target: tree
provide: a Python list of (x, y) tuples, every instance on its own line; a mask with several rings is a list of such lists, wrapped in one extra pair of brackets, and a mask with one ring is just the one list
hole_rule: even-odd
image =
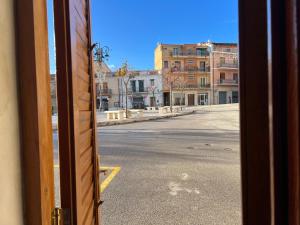
[(173, 104), (172, 100), (173, 90), (176, 85), (180, 82), (181, 78), (182, 77), (178, 74), (170, 73), (166, 74), (165, 73), (163, 80), (164, 86), (169, 89), (170, 93), (170, 110), (172, 113), (173, 109)]
[(175, 85), (175, 89), (179, 91), (181, 95), (180, 100), (180, 105), (183, 105), (184, 96), (184, 92), (187, 88), (188, 90), (187, 83), (187, 82), (185, 78), (183, 77), (185, 76), (180, 76), (176, 82)]
[[(148, 89), (148, 90), (152, 95), (153, 99), (155, 99), (155, 92), (157, 88), (156, 86), (150, 86)], [(156, 107), (156, 101), (154, 101), (154, 107)]]
[(121, 78), (122, 81), (125, 87), (125, 117), (128, 118), (128, 85), (130, 81), (131, 80), (137, 75), (133, 72), (130, 72), (128, 68), (128, 63), (126, 62), (124, 63), (123, 63), (122, 67), (117, 70), (116, 75)]

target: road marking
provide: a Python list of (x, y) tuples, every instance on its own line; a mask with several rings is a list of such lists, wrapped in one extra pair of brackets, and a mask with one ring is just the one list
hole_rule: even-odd
[[(112, 171), (106, 179), (105, 177), (105, 179), (100, 185), (100, 192), (103, 193), (104, 191), (109, 185), (116, 175), (120, 172), (121, 168), (122, 167), (101, 167), (103, 166), (99, 167), (99, 170), (108, 170)], [(55, 163), (54, 168), (59, 168), (59, 166), (60, 165), (56, 164)]]
[(122, 169), (119, 167), (99, 167), (99, 169), (104, 170), (112, 170), (112, 171), (108, 177), (101, 183), (100, 188), (100, 192), (103, 193), (106, 188), (107, 188), (110, 183), (119, 172)]

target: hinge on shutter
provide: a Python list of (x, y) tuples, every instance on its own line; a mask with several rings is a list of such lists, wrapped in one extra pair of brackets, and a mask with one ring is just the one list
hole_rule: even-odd
[(52, 212), (52, 216), (51, 225), (70, 225), (69, 210), (60, 208), (54, 208)]
[(52, 212), (52, 220), (51, 224), (54, 225), (63, 225), (62, 222), (62, 215), (63, 217), (62, 209), (60, 208), (54, 208)]

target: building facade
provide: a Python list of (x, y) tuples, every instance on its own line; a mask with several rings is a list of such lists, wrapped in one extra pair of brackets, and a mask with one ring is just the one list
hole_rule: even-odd
[(104, 111), (116, 109), (120, 107), (120, 103), (119, 82), (118, 77), (115, 76), (115, 72), (114, 74), (110, 69), (104, 62), (100, 63), (94, 63), (96, 89), (97, 103), (97, 110), (102, 111)]
[(57, 90), (56, 79), (56, 74), (50, 74), (50, 82), (51, 98), (51, 105), (52, 115), (55, 114), (57, 114), (57, 92), (56, 88)]
[(238, 102), (238, 83), (237, 44), (204, 42), (196, 44), (158, 44), (155, 50), (155, 69), (162, 71), (164, 105), (170, 105), (170, 93), (173, 95), (171, 100), (173, 105), (183, 105), (190, 106), (197, 105), (222, 104)]
[[(158, 107), (163, 105), (162, 79), (161, 73), (157, 71), (132, 71), (136, 75), (130, 79), (128, 83), (128, 87), (127, 104), (128, 108), (142, 109), (148, 107)], [(119, 80), (120, 93), (121, 97), (120, 96), (121, 101), (120, 104), (121, 108), (126, 108), (126, 88), (122, 78), (118, 78)]]
[(219, 43), (215, 43), (212, 45), (211, 58), (211, 68), (213, 68), (211, 71), (211, 81), (213, 84), (212, 89), (213, 103), (218, 104), (239, 103), (239, 82), (238, 59), (238, 52), (236, 44)]

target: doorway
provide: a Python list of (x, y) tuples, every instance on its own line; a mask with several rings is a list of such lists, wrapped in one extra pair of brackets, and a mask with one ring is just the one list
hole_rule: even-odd
[(194, 106), (195, 104), (195, 94), (188, 94), (188, 106)]
[(219, 91), (219, 104), (227, 104), (227, 92), (225, 91)]
[(154, 97), (150, 97), (150, 107), (155, 107), (156, 105), (156, 98)]
[(198, 105), (208, 105), (208, 93), (201, 93), (203, 94), (199, 94), (198, 97)]

